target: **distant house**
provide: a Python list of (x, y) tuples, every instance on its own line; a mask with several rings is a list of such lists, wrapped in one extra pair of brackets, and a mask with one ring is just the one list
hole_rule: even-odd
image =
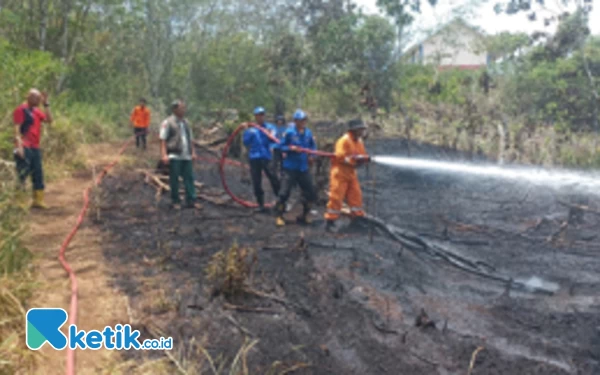
[(475, 28), (469, 25), (459, 18), (443, 26), (426, 39), (408, 49), (404, 54), (405, 61), (416, 64), (437, 66), (440, 70), (449, 69), (474, 70), (487, 66), (490, 62), (490, 58), (484, 46), (485, 35)]

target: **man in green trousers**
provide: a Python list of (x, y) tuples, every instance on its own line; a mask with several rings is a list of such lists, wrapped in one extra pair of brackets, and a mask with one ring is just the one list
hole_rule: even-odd
[(169, 165), (170, 184), (172, 207), (177, 210), (181, 208), (181, 200), (179, 194), (179, 177), (182, 176), (185, 189), (186, 207), (200, 209), (201, 205), (196, 200), (196, 195), (194, 183), (193, 162), (196, 158), (196, 154), (192, 142), (193, 138), (191, 129), (188, 122), (185, 118), (186, 105), (183, 101), (177, 100), (171, 104), (171, 109), (172, 115), (165, 119), (161, 125), (160, 133), (161, 147), (161, 156), (163, 163)]

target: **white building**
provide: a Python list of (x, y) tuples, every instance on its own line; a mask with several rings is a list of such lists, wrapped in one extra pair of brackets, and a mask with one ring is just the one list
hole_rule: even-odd
[(432, 65), (436, 66), (440, 69), (478, 69), (487, 66), (490, 62), (490, 57), (485, 48), (485, 36), (478, 30), (470, 26), (460, 19), (456, 19), (440, 28), (440, 29), (421, 42), (408, 49), (404, 55), (407, 60), (412, 63), (424, 65)]

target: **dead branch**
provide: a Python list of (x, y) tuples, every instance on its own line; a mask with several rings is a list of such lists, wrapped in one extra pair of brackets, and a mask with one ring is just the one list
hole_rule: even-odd
[(299, 363), (295, 365), (284, 371), (279, 374), (281, 375), (285, 375), (304, 368), (308, 368), (312, 366), (311, 365), (306, 363)]
[(279, 251), (286, 250), (290, 247), (288, 246), (265, 246), (267, 247), (262, 247), (262, 250), (268, 251), (270, 250), (275, 251)]
[(582, 211), (600, 215), (600, 210), (595, 209), (588, 206), (574, 204), (562, 201), (559, 200), (558, 203), (562, 205), (573, 209), (577, 209)]
[(440, 365), (440, 364), (427, 359), (416, 353), (412, 350), (409, 350), (408, 353), (414, 357), (430, 365), (435, 367), (439, 367)]
[(467, 375), (471, 375), (473, 369), (475, 364), (476, 358), (479, 352), (485, 349), (483, 348), (485, 347), (478, 347), (473, 353)]
[[(140, 169), (139, 171), (146, 176), (146, 182), (149, 183), (151, 182), (158, 187), (157, 198), (163, 191), (170, 192), (170, 187), (164, 181), (168, 181), (169, 177), (168, 176), (156, 175), (152, 173), (147, 170)], [(215, 198), (209, 195), (198, 193), (197, 197), (201, 199), (217, 205), (223, 205), (229, 202), (230, 200), (229, 198), (225, 199), (221, 199)], [(195, 181), (194, 184), (197, 189), (202, 189), (205, 184)]]
[(286, 307), (288, 303), (289, 302), (284, 299), (280, 297), (264, 293), (254, 289), (250, 287), (246, 287), (245, 289), (244, 287), (244, 291), (250, 294), (252, 294), (259, 297), (269, 299), (280, 303), (284, 305)]
[(237, 328), (244, 334), (251, 337), (255, 337), (255, 335), (240, 324), (233, 316), (229, 315), (225, 315), (226, 318)]
[(168, 185), (161, 181), (161, 179), (157, 176), (153, 174), (146, 170), (139, 170), (141, 173), (145, 175), (147, 180), (152, 182), (161, 189), (166, 191), (170, 191), (170, 187)]
[(548, 237), (546, 241), (548, 243), (554, 243), (564, 232), (568, 227), (569, 224), (568, 221), (564, 221), (561, 225), (559, 229)]
[(330, 242), (312, 241), (307, 241), (308, 245), (323, 248), (328, 248), (340, 250), (357, 250), (357, 248), (351, 245), (350, 246), (346, 245), (340, 244), (334, 241)]
[(225, 309), (230, 310), (234, 310), (244, 312), (248, 312), (267, 313), (271, 313), (275, 314), (280, 312), (274, 309), (262, 308), (249, 307), (247, 306), (235, 305), (227, 303), (223, 303), (222, 307)]

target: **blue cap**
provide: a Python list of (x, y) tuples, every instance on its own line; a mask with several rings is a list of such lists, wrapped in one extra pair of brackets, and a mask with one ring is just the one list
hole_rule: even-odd
[(303, 120), (307, 118), (307, 116), (305, 112), (299, 109), (294, 113), (293, 118), (295, 120)]
[(254, 115), (263, 114), (265, 114), (265, 110), (264, 108), (259, 106), (254, 109)]

